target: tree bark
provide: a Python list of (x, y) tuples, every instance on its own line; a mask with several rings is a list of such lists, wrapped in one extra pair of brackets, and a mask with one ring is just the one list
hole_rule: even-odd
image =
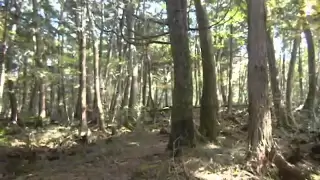
[(299, 58), (298, 66), (299, 80), (299, 85), (300, 99), (300, 103), (303, 103), (304, 99), (304, 95), (303, 82), (303, 76), (302, 61), (301, 47), (299, 43), (299, 50), (298, 48)]
[(316, 73), (315, 54), (314, 42), (313, 40), (312, 33), (309, 27), (305, 27), (304, 32), (307, 44), (308, 54), (308, 74), (309, 86), (308, 93), (303, 109), (308, 110), (310, 115), (312, 116), (314, 113), (315, 107), (316, 87)]
[(211, 33), (209, 29), (208, 30), (209, 23), (206, 10), (204, 8), (200, 0), (194, 0), (196, 11), (197, 20), (199, 28), (201, 55), (202, 59), (203, 79), (203, 85), (201, 101), (200, 116), (200, 125), (199, 130), (202, 135), (206, 137), (211, 141), (216, 141), (219, 132), (218, 123), (218, 115), (219, 107), (217, 95), (216, 75), (215, 60), (213, 55), (213, 51)]
[(271, 86), (273, 97), (273, 102), (275, 113), (278, 123), (286, 126), (290, 125), (288, 123), (287, 115), (283, 104), (282, 99), (281, 93), (279, 85), (278, 72), (276, 65), (275, 51), (274, 50), (273, 39), (272, 41), (270, 30), (268, 30), (267, 33), (267, 45), (268, 61), (270, 78), (271, 82)]
[(272, 124), (268, 99), (268, 81), (267, 56), (267, 50), (266, 43), (267, 39), (266, 34), (266, 11), (265, 0), (248, 0), (248, 54), (249, 58), (248, 67), (248, 89), (249, 111), (248, 143), (249, 147), (249, 157), (252, 155), (257, 158), (258, 167), (264, 167), (264, 163), (267, 159), (267, 151), (273, 146), (272, 133)]
[[(286, 110), (288, 114), (288, 119), (291, 120), (287, 122), (294, 122), (294, 117), (292, 113), (292, 86), (294, 74), (295, 65), (296, 61), (296, 56), (297, 52), (298, 44), (300, 44), (301, 39), (300, 35), (296, 35), (296, 37), (293, 42), (292, 53), (291, 51), (291, 56), (287, 78), (286, 93)], [(287, 124), (289, 125), (291, 124)]]
[(79, 6), (81, 13), (77, 14), (77, 21), (78, 21), (77, 25), (82, 28), (78, 31), (79, 55), (79, 71), (80, 69), (79, 82), (80, 85), (79, 90), (79, 94), (78, 98), (80, 103), (80, 133), (81, 136), (87, 136), (88, 134), (87, 113), (87, 83), (86, 62), (86, 35), (85, 31), (86, 23), (86, 7), (85, 3), (87, 3), (83, 0), (79, 0)]
[(188, 30), (187, 19), (187, 0), (176, 0), (172, 1), (166, 1), (171, 47), (171, 51), (174, 63), (174, 77), (173, 100), (173, 105), (171, 115), (171, 131), (169, 140), (168, 145), (168, 149), (171, 150), (179, 149), (179, 146), (194, 146), (194, 138), (193, 109), (193, 101), (192, 94), (193, 96), (192, 77), (191, 60), (189, 46)]
[[(101, 43), (95, 38), (94, 33), (95, 25), (92, 13), (89, 5), (87, 2), (87, 9), (89, 16), (89, 21), (91, 25), (91, 34), (93, 46), (94, 66), (94, 102), (93, 109), (94, 113), (93, 113), (96, 120), (97, 120), (100, 131), (105, 131), (105, 125), (104, 112), (101, 99), (100, 86), (100, 51), (102, 51), (103, 50), (98, 48), (102, 46), (98, 44)], [(102, 11), (101, 13), (104, 11), (103, 6), (103, 2), (101, 2), (101, 6)], [(103, 23), (103, 17), (102, 19), (102, 25)]]
[(231, 113), (233, 101), (232, 79), (233, 71), (233, 36), (233, 27), (234, 26), (230, 25), (230, 30), (229, 47), (229, 64), (228, 83), (228, 106), (227, 110), (229, 114)]

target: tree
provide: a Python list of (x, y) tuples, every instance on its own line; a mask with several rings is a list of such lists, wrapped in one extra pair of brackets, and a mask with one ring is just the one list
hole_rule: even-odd
[[(138, 67), (135, 59), (135, 48), (133, 45), (129, 44), (128, 51), (127, 56), (128, 54), (128, 64), (130, 80), (130, 96), (128, 104), (129, 112), (127, 119), (128, 118), (126, 123), (127, 127), (130, 127), (129, 123), (131, 123), (136, 119), (135, 112), (136, 114), (135, 109), (137, 105), (138, 95), (138, 90), (139, 92), (138, 85)], [(127, 13), (126, 15), (128, 36), (130, 39), (134, 38), (134, 32), (133, 34), (134, 28), (134, 21), (133, 17), (134, 11), (134, 4), (130, 3), (127, 6)]]
[(80, 27), (78, 32), (77, 32), (79, 51), (79, 69), (80, 73), (79, 78), (79, 85), (80, 85), (79, 89), (78, 102), (80, 102), (80, 127), (80, 134), (86, 136), (88, 132), (87, 117), (87, 84), (86, 77), (87, 79), (86, 66), (87, 68), (86, 60), (87, 56), (86, 55), (86, 42), (87, 42), (86, 38), (87, 38), (85, 29), (86, 27), (86, 2), (83, 0), (79, 0), (79, 7), (77, 7), (81, 10), (77, 14), (76, 19), (78, 27)]
[[(35, 45), (36, 50), (35, 55), (35, 62), (37, 66), (41, 69), (44, 67), (42, 60), (45, 60), (44, 55), (44, 44), (42, 43), (42, 39), (40, 29), (40, 22), (41, 20), (38, 13), (39, 5), (38, 0), (32, 0), (33, 8), (33, 15), (35, 27), (35, 41), (36, 47)], [(40, 88), (35, 91), (39, 91), (39, 103), (38, 120), (41, 125), (43, 120), (46, 116), (46, 99), (45, 95), (46, 95), (45, 89), (46, 89), (45, 83), (43, 75), (40, 70), (40, 75), (35, 77), (41, 77), (36, 81), (35, 86), (35, 88)]]
[(201, 3), (201, 0), (194, 0), (196, 11), (197, 20), (199, 29), (200, 43), (202, 61), (203, 77), (203, 84), (201, 101), (200, 106), (201, 104), (200, 113), (200, 125), (199, 129), (200, 133), (206, 137), (211, 141), (216, 141), (217, 136), (219, 132), (218, 127), (218, 115), (219, 107), (217, 95), (216, 74), (215, 62), (213, 54), (213, 50), (211, 35), (212, 37), (210, 30), (207, 28), (209, 25), (207, 14), (204, 8)]
[(229, 70), (228, 74), (229, 78), (228, 83), (228, 113), (230, 114), (232, 109), (233, 99), (232, 81), (233, 69), (233, 65), (232, 67), (233, 61), (233, 30), (233, 26), (231, 23), (230, 27), (230, 31), (229, 46), (230, 46), (229, 51), (230, 56), (229, 59)]
[[(288, 120), (290, 120), (291, 121), (287, 123), (294, 122), (294, 117), (292, 111), (292, 87), (294, 74), (296, 61), (297, 49), (300, 43), (301, 39), (300, 35), (301, 34), (297, 33), (294, 38), (293, 43), (291, 55), (288, 72), (287, 78), (286, 93), (286, 110), (288, 114)], [(288, 123), (287, 125), (289, 125)]]
[[(105, 121), (103, 108), (101, 99), (100, 86), (100, 55), (99, 57), (100, 52), (98, 52), (103, 50), (98, 48), (100, 47), (99, 43), (100, 43), (96, 38), (95, 40), (95, 35), (94, 30), (96, 29), (95, 26), (94, 20), (95, 20), (90, 8), (89, 3), (87, 3), (87, 11), (89, 16), (89, 20), (91, 27), (91, 36), (92, 40), (93, 48), (94, 70), (94, 111), (95, 117), (97, 120), (99, 127), (100, 131), (105, 131)], [(100, 3), (103, 4), (103, 3), (104, 2)]]
[(304, 104), (304, 109), (309, 111), (309, 113), (308, 113), (313, 120), (314, 120), (314, 116), (313, 118), (315, 108), (316, 90), (316, 74), (315, 51), (312, 33), (310, 28), (308, 24), (306, 22), (304, 25), (304, 32), (306, 39), (308, 50), (308, 72), (309, 76), (308, 77), (309, 81), (309, 85), (308, 94), (306, 100)]
[(173, 1), (166, 1), (168, 22), (170, 34), (171, 49), (171, 53), (173, 58), (174, 68), (174, 79), (173, 100), (172, 98), (173, 103), (171, 115), (171, 132), (168, 144), (168, 149), (171, 150), (178, 149), (182, 146), (194, 146), (194, 129), (192, 109), (193, 109), (192, 102), (193, 89), (192, 84), (191, 61), (190, 55), (189, 44), (187, 20), (187, 0), (175, 0)]
[(249, 111), (248, 143), (249, 147), (249, 155), (253, 155), (254, 157), (258, 157), (259, 166), (263, 164), (267, 157), (267, 153), (272, 145), (272, 132), (271, 117), (269, 109), (268, 94), (268, 81), (267, 56), (267, 50), (266, 43), (267, 39), (266, 34), (266, 13), (265, 0), (248, 0), (247, 10), (248, 12), (248, 56), (249, 60), (248, 65), (248, 89)]
[(282, 99), (279, 83), (278, 75), (278, 71), (276, 65), (276, 60), (273, 42), (270, 31), (269, 29), (266, 33), (267, 33), (267, 47), (268, 61), (270, 76), (271, 84), (271, 88), (273, 96), (273, 102), (275, 114), (279, 124), (283, 125), (287, 127), (289, 126), (289, 124), (286, 111), (283, 104)]
[[(10, 119), (12, 123), (17, 124), (21, 126), (23, 125), (23, 123), (20, 118), (19, 120), (18, 117), (18, 109), (17, 98), (15, 92), (15, 88), (14, 77), (10, 74), (12, 74), (14, 57), (15, 57), (15, 50), (13, 42), (15, 41), (16, 36), (15, 36), (17, 29), (19, 18), (15, 17), (13, 17), (13, 23), (10, 28), (11, 32), (14, 35), (9, 36), (9, 43), (7, 51), (8, 51), (8, 56), (5, 56), (5, 54), (3, 54), (5, 62), (6, 68), (6, 73), (4, 74), (9, 74), (8, 81), (8, 92), (10, 104), (11, 115)], [(15, 12), (16, 14), (20, 14), (20, 7), (16, 4), (12, 7), (15, 7)], [(9, 8), (11, 3), (12, 5), (13, 3), (9, 1), (8, 0), (7, 4)], [(6, 35), (6, 30), (4, 33), (4, 39), (5, 41), (7, 37), (5, 37)], [(3, 48), (5, 48), (6, 44), (4, 44)]]

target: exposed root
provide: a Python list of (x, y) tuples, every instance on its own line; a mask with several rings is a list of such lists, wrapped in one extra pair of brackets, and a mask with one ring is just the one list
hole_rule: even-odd
[(279, 153), (277, 152), (275, 148), (271, 148), (273, 149), (269, 152), (269, 156), (268, 157), (270, 162), (274, 163), (276, 167), (277, 167), (279, 171), (279, 175), (281, 179), (286, 180), (302, 180), (311, 179), (308, 173), (307, 173), (303, 170), (300, 169), (286, 161), (284, 157)]

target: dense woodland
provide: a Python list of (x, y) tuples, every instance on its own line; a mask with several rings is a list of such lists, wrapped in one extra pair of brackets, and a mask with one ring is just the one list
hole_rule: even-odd
[(106, 179), (110, 180), (149, 179), (161, 180), (166, 179), (270, 179), (299, 180), (320, 178), (320, 123), (319, 119), (320, 91), (320, 33), (320, 0), (314, 0), (169, 0), (163, 1), (153, 0), (1, 0), (0, 5), (0, 33), (1, 37), (0, 66), (0, 179)]

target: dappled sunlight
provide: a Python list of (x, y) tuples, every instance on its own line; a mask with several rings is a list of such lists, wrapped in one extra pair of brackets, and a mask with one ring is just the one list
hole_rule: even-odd
[[(169, 136), (168, 131), (169, 128), (166, 122), (159, 121), (155, 124), (149, 125), (145, 125), (145, 130), (137, 130), (130, 132), (125, 128), (119, 129), (117, 135), (111, 135), (110, 132), (103, 134), (93, 127), (91, 131), (92, 142), (88, 144), (82, 144), (77, 137), (78, 133), (78, 128), (66, 128), (62, 126), (51, 126), (33, 131), (33, 138), (29, 139), (32, 145), (30, 149), (27, 148), (27, 139), (20, 138), (29, 136), (31, 131), (25, 131), (11, 137), (10, 142), (23, 148), (6, 150), (12, 160), (16, 156), (25, 158), (14, 167), (9, 167), (21, 175), (21, 177), (36, 180), (40, 178), (49, 176), (53, 179), (76, 179), (93, 176), (100, 179), (107, 178), (113, 180), (134, 178), (139, 179), (170, 179), (174, 180), (181, 179), (188, 177), (205, 180), (218, 179), (262, 179), (250, 167), (245, 159), (247, 149), (246, 136), (246, 131), (240, 130), (244, 122), (241, 113), (235, 115), (237, 119), (227, 118), (222, 123), (225, 128), (222, 129), (217, 143), (198, 143), (195, 148), (189, 148), (183, 149), (181, 157), (171, 157), (170, 152), (166, 151)], [(284, 154), (288, 153), (290, 155), (289, 139), (298, 137), (291, 137), (290, 134), (286, 135), (282, 131), (275, 129), (275, 138)], [(272, 179), (277, 176), (277, 172), (273, 167), (269, 167), (268, 174), (263, 174), (263, 178)], [(22, 172), (21, 168), (26, 166), (29, 167)], [(312, 166), (312, 164), (304, 163), (303, 166)], [(297, 136), (302, 138), (304, 134)], [(15, 139), (12, 137), (21, 137)]]
[(139, 145), (141, 144), (138, 142), (129, 142), (128, 145), (140, 146)]
[(308, 175), (320, 180), (320, 122), (318, 117), (320, 113), (319, 63), (320, 49), (320, 0), (238, 0), (211, 0), (207, 1), (195, 0), (145, 0), (141, 1), (85, 0), (5, 0), (0, 2), (0, 95), (0, 179), (33, 180), (88, 180), (234, 180), (305, 180)]

